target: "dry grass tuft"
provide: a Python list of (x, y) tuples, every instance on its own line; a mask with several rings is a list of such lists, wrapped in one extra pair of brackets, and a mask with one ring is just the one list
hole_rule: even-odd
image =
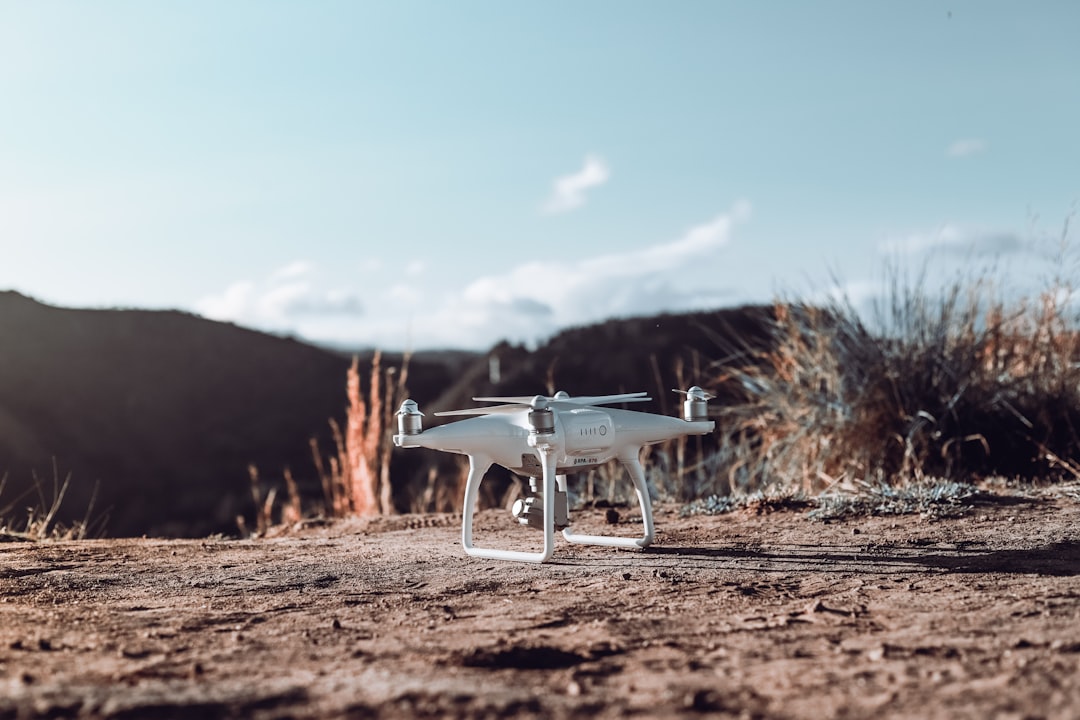
[(776, 303), (771, 330), (773, 347), (737, 367), (727, 367), (715, 383), (735, 392), (741, 401), (721, 409), (720, 473), (713, 492), (728, 494), (777, 487), (813, 494), (846, 483), (868, 483), (876, 488), (923, 482), (926, 478), (966, 483), (993, 476), (1030, 480), (1080, 478), (1080, 331), (1072, 286), (1058, 279), (1036, 299), (1005, 304), (985, 280), (966, 285), (958, 281), (941, 293), (928, 292), (922, 279), (911, 284), (894, 272), (885, 311), (878, 310), (877, 329), (871, 330), (851, 304), (840, 300), (825, 307)]
[[(91, 520), (98, 489), (96, 485), (82, 520), (66, 526), (56, 521), (56, 516), (67, 494), (71, 481), (70, 472), (61, 481), (56, 461), (54, 461), (51, 494), (47, 495), (44, 488), (45, 484), (37, 474), (33, 473), (34, 487), (16, 498), (0, 506), (0, 541), (29, 541), (80, 540), (102, 534), (108, 516)], [(34, 491), (37, 495), (37, 504), (24, 508), (24, 515), (17, 513), (16, 508)], [(6, 473), (0, 477), (0, 499), (4, 496), (8, 478)]]
[(311, 440), (313, 459), (321, 481), (327, 515), (335, 517), (376, 515), (394, 513), (393, 492), (390, 470), (395, 409), (407, 395), (409, 355), (405, 356), (401, 369), (392, 366), (382, 371), (381, 353), (377, 351), (372, 362), (367, 399), (363, 398), (358, 360), (355, 356), (347, 374), (346, 390), (348, 405), (344, 431), (334, 419), (329, 420), (337, 451), (325, 464), (316, 439)]
[[(431, 464), (428, 468), (426, 483), (422, 492), (416, 494), (411, 500), (409, 508), (410, 513), (459, 513), (461, 509), (470, 468), (468, 457), (460, 455), (454, 455), (443, 463), (453, 463), (453, 472), (440, 472), (440, 468), (446, 466), (439, 463)], [(481, 497), (478, 502), (479, 507), (492, 507), (490, 495), (492, 483), (488, 482), (481, 485)]]
[[(359, 360), (355, 355), (346, 376), (346, 395), (348, 403), (344, 430), (336, 418), (328, 420), (336, 451), (325, 459), (317, 439), (312, 437), (309, 444), (322, 495), (321, 516), (340, 518), (354, 516), (366, 517), (394, 512), (390, 465), (394, 424), (394, 410), (407, 393), (409, 355), (404, 356), (402, 367), (382, 367), (381, 353), (376, 351), (372, 362), (367, 397), (362, 393)], [(304, 520), (301, 488), (288, 467), (283, 470), (286, 499), (277, 510), (278, 487), (271, 487), (264, 495), (257, 467), (249, 464), (252, 498), (256, 511), (254, 529), (249, 529), (243, 516), (236, 518), (241, 535), (263, 536), (273, 528), (291, 527)]]

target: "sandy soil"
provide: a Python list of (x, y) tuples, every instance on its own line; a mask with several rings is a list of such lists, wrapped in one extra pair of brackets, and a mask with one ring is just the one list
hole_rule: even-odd
[[(81, 716), (119, 718), (252, 717), (664, 717), (819, 718), (823, 717), (1080, 718), (1080, 501), (1059, 498), (978, 506), (966, 517), (934, 521), (912, 517), (869, 517), (825, 524), (794, 512), (680, 518), (676, 507), (659, 508), (657, 545), (645, 552), (559, 546), (554, 563), (540, 566), (468, 559), (460, 550), (457, 519), (443, 516), (344, 522), (259, 540), (118, 540), (44, 544), (0, 543), (0, 718)], [(503, 546), (539, 542), (538, 533), (512, 525), (504, 512), (480, 516), (477, 536)], [(604, 530), (603, 510), (576, 514), (578, 530)], [(625, 510), (616, 531), (633, 534), (632, 518)]]

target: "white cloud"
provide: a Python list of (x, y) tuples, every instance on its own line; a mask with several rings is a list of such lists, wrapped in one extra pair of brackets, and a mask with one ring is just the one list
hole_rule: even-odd
[(545, 213), (552, 214), (562, 213), (578, 208), (586, 202), (586, 190), (605, 184), (610, 178), (610, 171), (603, 159), (598, 156), (590, 154), (586, 156), (582, 169), (575, 173), (559, 177), (554, 181), (551, 195), (542, 207)]
[(952, 224), (946, 224), (934, 231), (913, 233), (902, 237), (889, 239), (880, 244), (879, 248), (883, 253), (905, 255), (941, 252), (957, 255), (974, 256), (995, 256), (1022, 251), (1025, 247), (1025, 243), (1019, 235), (1014, 232), (1005, 230), (978, 230), (962, 228)]
[(959, 139), (950, 144), (946, 150), (946, 155), (949, 157), (958, 158), (965, 157), (981, 153), (985, 151), (987, 146), (983, 140), (975, 138)]
[(309, 274), (314, 270), (314, 266), (310, 262), (304, 261), (296, 261), (274, 271), (270, 278), (271, 281), (287, 279)]
[(405, 268), (405, 275), (408, 277), (416, 277), (423, 274), (426, 269), (426, 263), (422, 260), (411, 260)]
[(424, 294), (413, 284), (409, 283), (400, 283), (392, 286), (387, 292), (387, 297), (392, 303), (410, 308), (418, 306), (424, 298)]
[(869, 311), (880, 297), (884, 286), (882, 282), (863, 279), (843, 282), (837, 280), (823, 289), (817, 289), (807, 293), (797, 299), (811, 304), (826, 305), (836, 304), (854, 308), (868, 316)]
[(462, 289), (428, 305), (426, 313), (415, 318), (414, 337), (422, 346), (441, 345), (486, 347), (503, 338), (531, 343), (568, 326), (600, 321), (613, 317), (693, 310), (720, 306), (729, 300), (719, 276), (718, 253), (730, 242), (733, 225), (750, 217), (750, 204), (741, 201), (730, 211), (689, 229), (676, 239), (651, 246), (571, 261), (533, 261), (510, 268), (501, 274), (478, 277)]
[(384, 267), (381, 258), (371, 256), (363, 259), (359, 265), (359, 273), (368, 274), (380, 271)]
[(433, 285), (416, 281), (415, 273), (431, 271), (417, 263), (405, 263), (397, 281), (367, 288), (371, 295), (366, 313), (361, 316), (360, 299), (354, 292), (322, 290), (319, 269), (309, 263), (290, 263), (259, 280), (238, 282), (197, 302), (196, 309), (207, 317), (274, 331), (292, 331), (312, 341), (332, 342), (351, 347), (376, 346), (393, 349), (447, 347), (485, 349), (502, 339), (529, 343), (539, 341), (569, 326), (602, 321), (609, 318), (704, 309), (730, 304), (732, 297), (725, 284), (733, 281), (723, 261), (735, 227), (750, 216), (750, 204), (741, 201), (730, 209), (684, 231), (668, 240), (651, 245), (585, 257), (535, 260), (508, 267), (502, 272)]
[(244, 314), (255, 301), (256, 293), (256, 287), (254, 283), (247, 281), (238, 281), (231, 285), (218, 295), (207, 296), (196, 302), (196, 311), (210, 319), (221, 320), (233, 320)]
[(203, 297), (195, 305), (196, 311), (210, 319), (226, 321), (278, 331), (295, 329), (304, 318), (332, 316), (355, 316), (363, 314), (363, 306), (358, 296), (350, 291), (338, 289), (319, 289), (313, 285), (314, 265), (304, 261), (297, 261), (276, 270), (261, 282), (243, 281), (235, 282), (220, 293)]

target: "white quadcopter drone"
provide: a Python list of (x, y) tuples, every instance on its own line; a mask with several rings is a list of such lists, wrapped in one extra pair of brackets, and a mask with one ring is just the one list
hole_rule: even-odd
[[(682, 418), (598, 406), (651, 400), (644, 392), (612, 395), (572, 397), (561, 391), (552, 396), (473, 398), (477, 401), (506, 403), (487, 407), (436, 413), (440, 416), (479, 416), (424, 430), (416, 402), (405, 399), (397, 413), (398, 431), (393, 440), (399, 448), (421, 447), (467, 455), (470, 461), (463, 508), (462, 543), (467, 554), (474, 557), (541, 563), (551, 559), (554, 549), (554, 532), (558, 528), (569, 543), (643, 549), (653, 541), (654, 528), (651, 502), (639, 456), (642, 447), (683, 436), (709, 434), (715, 423), (708, 420), (707, 401), (713, 397), (696, 385), (685, 392)], [(570, 530), (566, 474), (592, 468), (613, 459), (623, 462), (633, 482), (642, 513), (644, 535), (638, 538), (575, 534)], [(529, 476), (533, 496), (516, 501), (511, 512), (519, 523), (543, 530), (543, 551), (530, 552), (474, 547), (472, 538), (474, 512), (481, 481), (492, 464), (498, 464), (515, 473)]]

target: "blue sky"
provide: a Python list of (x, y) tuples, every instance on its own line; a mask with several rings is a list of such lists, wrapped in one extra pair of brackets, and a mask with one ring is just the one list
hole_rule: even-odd
[(611, 317), (768, 301), (777, 295), (817, 297), (838, 285), (860, 301), (878, 291), (884, 263), (929, 264), (940, 277), (980, 262), (996, 262), (1020, 286), (1054, 267), (1046, 259), (1080, 198), (1080, 4), (1073, 2), (501, 2), (0, 2), (0, 286), (65, 306), (179, 308), (246, 325), (351, 345), (485, 348), (500, 339), (535, 342), (564, 327)]

